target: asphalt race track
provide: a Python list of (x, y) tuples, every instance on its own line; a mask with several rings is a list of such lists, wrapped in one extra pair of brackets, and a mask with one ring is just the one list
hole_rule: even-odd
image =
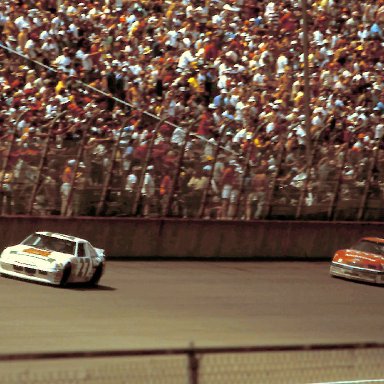
[(226, 346), (251, 346), (324, 343), (383, 342), (384, 307), (382, 303), (384, 288), (332, 278), (328, 275), (329, 262), (168, 262), (136, 262), (110, 261), (98, 288), (92, 289), (75, 286), (63, 289), (1, 277), (0, 282), (1, 313), (0, 320), (0, 353), (15, 353), (36, 352), (189, 347), (192, 342), (196, 347)]

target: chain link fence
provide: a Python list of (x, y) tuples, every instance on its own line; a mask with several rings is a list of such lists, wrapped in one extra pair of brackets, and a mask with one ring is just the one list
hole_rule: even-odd
[(349, 345), (332, 345), (230, 348), (191, 348), (185, 349), (142, 351), (110, 351), (45, 354), (11, 355), (0, 355), (0, 384), (152, 384), (276, 384), (365, 383), (384, 383), (384, 344), (351, 344)]

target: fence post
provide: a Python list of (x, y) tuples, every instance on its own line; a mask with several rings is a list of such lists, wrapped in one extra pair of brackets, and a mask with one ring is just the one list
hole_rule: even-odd
[(30, 215), (33, 213), (33, 208), (37, 194), (43, 178), (43, 169), (46, 164), (48, 154), (52, 136), (50, 132), (52, 131), (51, 129), (58, 119), (59, 119), (66, 114), (66, 111), (61, 111), (47, 126), (48, 132), (40, 158), (36, 180), (32, 191), (27, 210), (27, 214)]
[(195, 350), (194, 347), (193, 343), (191, 343), (190, 350), (188, 353), (188, 371), (189, 377), (188, 384), (198, 384), (199, 382), (199, 360)]
[(152, 156), (152, 153), (156, 138), (160, 127), (166, 120), (167, 116), (163, 116), (158, 122), (155, 127), (150, 133), (152, 133), (152, 136), (148, 143), (144, 162), (142, 171), (137, 184), (131, 213), (133, 216), (137, 216), (139, 212), (138, 211), (139, 204), (141, 197), (142, 188), (145, 180), (145, 175)]
[(377, 146), (373, 148), (373, 155), (370, 160), (369, 163), (368, 176), (367, 174), (366, 180), (364, 185), (364, 189), (362, 194), (359, 206), (359, 209), (356, 217), (356, 221), (361, 221), (366, 210), (366, 207), (369, 194), (374, 176), (374, 171), (377, 165), (380, 148), (379, 144)]
[[(98, 204), (97, 203), (96, 216), (104, 215), (104, 213), (108, 191), (111, 189), (110, 184), (112, 179), (112, 175), (115, 168), (116, 159), (119, 145), (125, 128), (130, 120), (134, 117), (132, 115), (124, 120), (119, 129), (118, 134), (113, 145), (112, 149), (112, 153), (111, 155), (106, 177), (103, 183), (101, 195)], [(125, 180), (124, 183), (125, 186)]]
[[(195, 118), (192, 122), (187, 122), (187, 127), (185, 132), (185, 136), (179, 152), (175, 169), (171, 184), (171, 186), (169, 194), (169, 198), (166, 205), (164, 216), (172, 216), (172, 206), (174, 199), (175, 191), (178, 192), (179, 188), (178, 183), (181, 169), (184, 158), (186, 147), (188, 143), (192, 129), (195, 125), (197, 121)], [(178, 195), (178, 200), (180, 197)]]

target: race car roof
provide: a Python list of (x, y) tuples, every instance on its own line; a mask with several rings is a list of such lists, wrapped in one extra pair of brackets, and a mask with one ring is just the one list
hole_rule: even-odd
[(364, 237), (360, 240), (365, 240), (373, 242), (382, 243), (384, 244), (384, 238), (374, 237)]
[(71, 241), (76, 242), (88, 242), (87, 240), (74, 236), (60, 233), (44, 231), (38, 231), (35, 233), (43, 235), (57, 238)]

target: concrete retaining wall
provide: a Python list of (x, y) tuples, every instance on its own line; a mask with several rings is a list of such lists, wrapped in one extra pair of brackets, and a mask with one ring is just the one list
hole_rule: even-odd
[(330, 259), (336, 249), (345, 247), (365, 235), (384, 236), (384, 224), (376, 223), (285, 221), (258, 221), (254, 222), (236, 221), (214, 221), (163, 219), (113, 218), (83, 218), (41, 217), (0, 217), (0, 247), (16, 244), (32, 232), (39, 230), (55, 231), (85, 238), (96, 246), (106, 250), (107, 256), (116, 257), (147, 258), (151, 257), (170, 258), (204, 258), (208, 259), (225, 258), (268, 259), (274, 258), (285, 259)]

